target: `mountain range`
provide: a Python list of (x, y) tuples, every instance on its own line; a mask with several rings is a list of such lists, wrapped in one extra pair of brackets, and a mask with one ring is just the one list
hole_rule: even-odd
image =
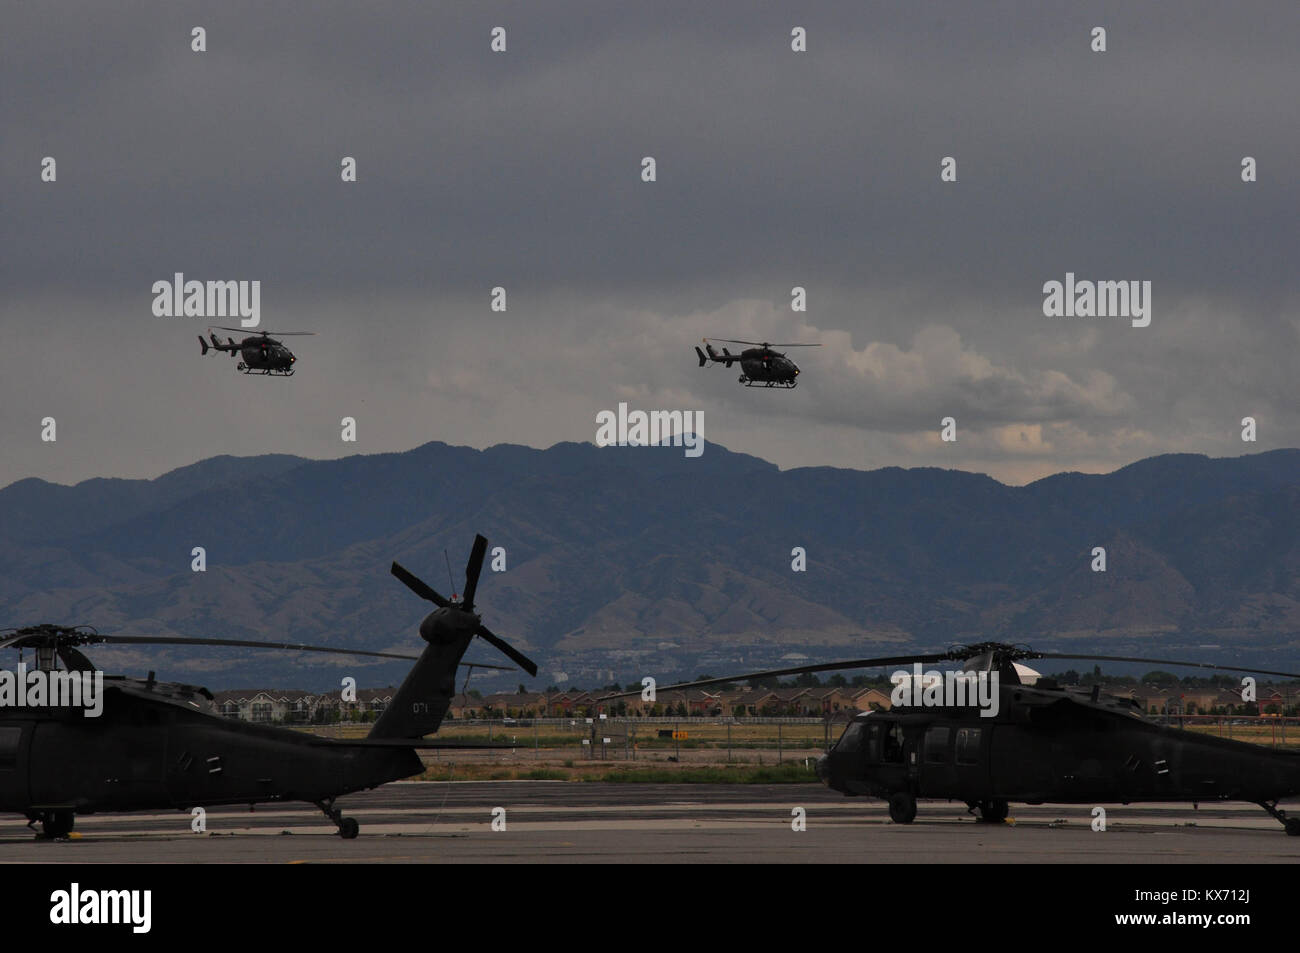
[[(712, 443), (698, 459), (669, 447), (608, 447), (564, 442), (544, 450), (506, 444), (483, 450), (429, 443), (406, 452), (317, 461), (282, 455), (210, 458), (150, 480), (92, 479), (70, 487), (27, 478), (0, 490), (0, 618), (6, 625), (91, 623), (104, 633), (268, 639), (378, 650), (419, 650), (416, 626), (429, 607), (388, 574), (394, 559), (446, 594), (457, 591), (476, 531), (504, 550), (505, 572), (485, 570), (476, 601), (487, 625), (540, 662), (539, 682), (639, 677), (643, 671), (682, 676), (797, 657), (858, 657), (990, 639), (1118, 655), (1198, 649), (1219, 659), (1300, 659), (1300, 449), (1218, 459), (1184, 453), (1149, 458), (1108, 474), (1061, 473), (1018, 488), (975, 473), (931, 468), (863, 471), (817, 467), (786, 470)], [(161, 676), (222, 687), (251, 683), (320, 688), (351, 671), (363, 685), (399, 680), (406, 665), (224, 649), (88, 649), (109, 670), (157, 669)], [(206, 572), (191, 571), (194, 547), (206, 551)], [(484, 662), (504, 661), (484, 644), (470, 651)], [(796, 546), (806, 553), (806, 571), (792, 570)], [(1094, 571), (1096, 546), (1105, 549), (1105, 571)]]

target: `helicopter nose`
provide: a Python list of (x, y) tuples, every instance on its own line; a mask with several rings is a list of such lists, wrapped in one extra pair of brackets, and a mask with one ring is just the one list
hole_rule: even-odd
[(829, 784), (829, 755), (823, 754), (816, 759), (815, 766), (815, 771), (817, 778), (824, 783)]

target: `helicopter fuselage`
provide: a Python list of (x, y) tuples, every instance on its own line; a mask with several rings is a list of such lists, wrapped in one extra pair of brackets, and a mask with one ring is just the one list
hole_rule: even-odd
[(901, 707), (856, 715), (834, 747), (817, 761), (817, 775), (832, 789), (851, 795), (962, 800), (972, 805), (992, 802), (1104, 804), (1156, 801), (1238, 800), (1267, 805), (1300, 793), (1300, 755), (1154, 724), (1112, 700), (1093, 700), (1061, 691), (1018, 685), (1004, 687), (998, 716), (986, 719), (975, 708)]
[(258, 336), (253, 336), (244, 339), (239, 345), (241, 359), (244, 366), (239, 369), (250, 372), (259, 371), (281, 373), (291, 371), (297, 357), (282, 343), (274, 339)]
[(778, 386), (793, 387), (800, 371), (796, 363), (785, 355), (766, 348), (750, 348), (741, 353), (740, 362), (743, 373), (741, 383), (751, 386)]
[(318, 802), (420, 773), (424, 766), (413, 748), (352, 745), (286, 729), (247, 723), (169, 701), (109, 691), (101, 717), (88, 719), (80, 709), (12, 709), (0, 716), (0, 812), (22, 814), (34, 818), (59, 810), (87, 814), (104, 811), (158, 810), (280, 801)]

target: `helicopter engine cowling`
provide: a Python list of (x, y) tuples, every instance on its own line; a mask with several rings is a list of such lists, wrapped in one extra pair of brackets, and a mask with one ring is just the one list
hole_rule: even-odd
[(428, 643), (446, 645), (474, 634), (481, 624), (481, 619), (479, 615), (454, 604), (436, 609), (423, 619), (419, 627), (420, 636)]

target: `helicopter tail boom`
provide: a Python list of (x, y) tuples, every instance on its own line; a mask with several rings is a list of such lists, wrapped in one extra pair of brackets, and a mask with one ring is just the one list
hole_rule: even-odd
[(735, 361), (739, 360), (739, 356), (734, 355), (724, 346), (722, 354), (718, 354), (706, 338), (704, 352), (697, 345), (695, 349), (699, 360), (699, 366), (703, 367), (708, 362), (722, 363), (729, 369)]

